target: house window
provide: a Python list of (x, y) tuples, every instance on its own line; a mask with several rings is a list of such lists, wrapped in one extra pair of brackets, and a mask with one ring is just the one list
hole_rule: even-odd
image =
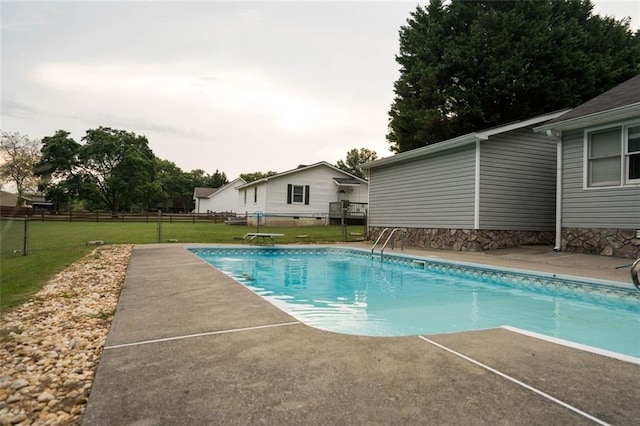
[(287, 204), (302, 204), (309, 205), (310, 199), (310, 185), (297, 185), (287, 184)]
[(247, 191), (246, 189), (242, 192), (244, 192), (244, 203), (246, 206), (247, 202)]
[(293, 195), (292, 202), (295, 203), (302, 203), (304, 200), (304, 187), (302, 186), (294, 185), (293, 188)]
[(254, 187), (254, 203), (257, 203), (258, 193), (258, 188), (256, 187)]
[(640, 183), (640, 126), (623, 126), (587, 132), (586, 143), (587, 179), (586, 183), (588, 187), (618, 186), (633, 183)]
[(640, 126), (629, 127), (627, 134), (626, 153), (626, 167), (628, 171), (628, 182), (640, 182)]

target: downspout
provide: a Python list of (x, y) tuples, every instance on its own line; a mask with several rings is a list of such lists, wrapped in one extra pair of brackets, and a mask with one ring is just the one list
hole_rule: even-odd
[(370, 229), (371, 229), (370, 222), (370, 209), (371, 205), (370, 202), (371, 196), (370, 198), (371, 179), (372, 169), (368, 167), (367, 172), (367, 208), (365, 211), (365, 217), (367, 230), (366, 231), (366, 236), (367, 240), (369, 238), (371, 234)]
[(562, 151), (563, 147), (561, 131), (554, 131), (550, 129), (546, 131), (548, 136), (556, 139), (557, 160), (556, 169), (556, 209), (555, 232), (555, 244), (554, 251), (562, 251), (562, 190), (563, 182)]
[(477, 139), (475, 146), (475, 173), (474, 180), (475, 178), (474, 193), (474, 230), (479, 230), (480, 226), (480, 139)]

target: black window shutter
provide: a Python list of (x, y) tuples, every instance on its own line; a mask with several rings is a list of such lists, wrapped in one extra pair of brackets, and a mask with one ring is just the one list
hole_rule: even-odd
[(288, 184), (287, 187), (287, 204), (291, 204), (292, 202), (292, 184)]
[(310, 187), (309, 185), (305, 185), (305, 205), (309, 205), (310, 199)]

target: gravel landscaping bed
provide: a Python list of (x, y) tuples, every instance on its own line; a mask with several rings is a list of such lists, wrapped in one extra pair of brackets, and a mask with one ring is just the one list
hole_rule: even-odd
[(29, 302), (2, 315), (0, 319), (0, 425), (12, 425), (79, 424), (91, 389), (92, 383), (116, 306), (132, 247), (128, 245), (101, 246), (51, 279)]

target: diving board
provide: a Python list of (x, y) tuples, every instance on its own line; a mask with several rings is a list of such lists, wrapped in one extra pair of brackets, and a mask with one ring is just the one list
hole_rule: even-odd
[(253, 241), (257, 241), (256, 242), (260, 239), (264, 240), (268, 238), (271, 242), (272, 245), (275, 245), (275, 241), (274, 241), (273, 237), (279, 237), (284, 236), (284, 234), (276, 233), (248, 233), (244, 235), (243, 239), (245, 239), (246, 240), (249, 236), (249, 242)]

